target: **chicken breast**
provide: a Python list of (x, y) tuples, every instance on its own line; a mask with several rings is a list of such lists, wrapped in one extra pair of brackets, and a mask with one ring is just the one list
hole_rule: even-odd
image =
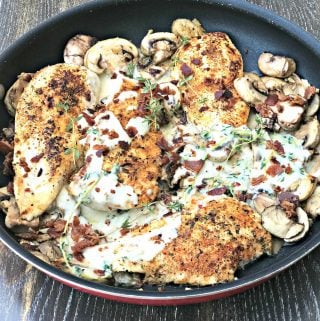
[(145, 282), (161, 284), (173, 282), (177, 284), (208, 285), (234, 280), (234, 274), (239, 267), (257, 258), (263, 254), (271, 252), (271, 235), (262, 228), (260, 217), (248, 205), (232, 198), (224, 198), (216, 201), (212, 201), (203, 207), (199, 207), (199, 200), (194, 198), (184, 210), (182, 216), (182, 222), (178, 233), (178, 237), (166, 245), (164, 249), (151, 261), (144, 264)]
[[(157, 181), (161, 173), (161, 149), (156, 145), (162, 134), (146, 118), (150, 113), (141, 102), (148, 104), (148, 97), (142, 98), (141, 87), (138, 82), (124, 77), (118, 74), (118, 78), (122, 77), (122, 84), (111, 100), (105, 105), (101, 105), (99, 110), (94, 114), (90, 121), (91, 125), (83, 120), (80, 125), (87, 133), (82, 141), (86, 152), (86, 165), (73, 177), (69, 187), (69, 192), (79, 200), (85, 191), (88, 204), (92, 209), (109, 211), (115, 209), (127, 210), (131, 208), (143, 206), (153, 201), (157, 197), (159, 190)], [(94, 184), (95, 188), (90, 189)]]
[(228, 36), (224, 33), (218, 32), (206, 33), (199, 37), (190, 39), (189, 43), (179, 48), (176, 54), (176, 60), (175, 72), (180, 73), (180, 88), (183, 98), (183, 106), (187, 113), (188, 118), (192, 123), (206, 127), (218, 122), (237, 126), (246, 125), (249, 112), (249, 108), (244, 101), (241, 100), (234, 87), (233, 83), (235, 79), (242, 76), (243, 72), (243, 63), (241, 55)]
[[(127, 225), (115, 234), (108, 233), (108, 243), (104, 243), (85, 249), (80, 261), (74, 260), (75, 264), (92, 271), (105, 269), (105, 264), (112, 268), (112, 272), (131, 272), (144, 274), (144, 282), (155, 284), (176, 283), (174, 284), (209, 285), (233, 280), (236, 269), (264, 254), (271, 252), (271, 235), (262, 227), (260, 216), (253, 211), (248, 205), (235, 199), (227, 197), (217, 200), (208, 201), (202, 196), (198, 195), (192, 197), (189, 204), (185, 205), (181, 212), (171, 210), (160, 203), (150, 206), (148, 214), (146, 209), (141, 209), (140, 218), (136, 220), (137, 213), (129, 211), (124, 218), (118, 216), (116, 220), (112, 218), (107, 228), (112, 230), (113, 226), (119, 223), (119, 219), (126, 220)], [(103, 221), (97, 225), (96, 218), (94, 228), (100, 231), (104, 230)], [(105, 276), (110, 277), (110, 267)]]
[(83, 110), (96, 104), (100, 84), (97, 76), (86, 68), (73, 65), (58, 64), (41, 69), (36, 73), (19, 100), (16, 113), (15, 126), (14, 156), (13, 163), (15, 173), (14, 182), (14, 190), (21, 217), (26, 220), (30, 220), (40, 215), (52, 204), (63, 185), (74, 171), (79, 157), (78, 141), (79, 135), (76, 126), (76, 118)]

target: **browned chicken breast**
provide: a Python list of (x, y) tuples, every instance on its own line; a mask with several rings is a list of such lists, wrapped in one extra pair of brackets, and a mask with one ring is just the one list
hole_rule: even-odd
[(163, 284), (172, 282), (178, 284), (208, 285), (234, 280), (234, 274), (238, 267), (257, 258), (264, 253), (271, 253), (271, 235), (261, 227), (260, 217), (248, 205), (232, 198), (226, 198), (216, 201), (212, 201), (203, 207), (199, 207), (197, 198), (194, 198), (189, 205), (183, 210), (181, 227), (178, 232), (178, 237), (166, 245), (162, 251), (152, 261), (143, 264), (146, 282)]
[(42, 214), (53, 202), (64, 184), (76, 168), (76, 163), (79, 157), (78, 142), (79, 135), (75, 125), (77, 116), (88, 107), (94, 106), (99, 88), (99, 79), (95, 74), (83, 67), (64, 64), (58, 64), (53, 66), (49, 66), (37, 72), (25, 89), (17, 105), (15, 124), (16, 128), (13, 165), (15, 173), (14, 182), (14, 190), (21, 217), (26, 220), (30, 220)]
[(180, 75), (180, 88), (183, 98), (183, 106), (187, 113), (189, 119), (192, 123), (205, 127), (217, 122), (221, 122), (235, 126), (240, 126), (246, 124), (249, 112), (249, 108), (244, 101), (241, 100), (234, 87), (233, 83), (235, 79), (242, 76), (243, 72), (243, 64), (241, 55), (229, 38), (226, 34), (219, 32), (207, 33), (195, 38), (190, 39), (189, 43), (181, 47), (176, 54), (176, 64), (175, 69)]

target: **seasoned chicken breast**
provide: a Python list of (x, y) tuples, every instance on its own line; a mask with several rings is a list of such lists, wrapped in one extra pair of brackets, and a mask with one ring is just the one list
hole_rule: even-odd
[[(86, 135), (82, 141), (86, 150), (86, 165), (72, 178), (69, 188), (70, 193), (79, 200), (86, 190), (88, 206), (98, 210), (128, 209), (143, 206), (155, 200), (159, 191), (158, 182), (161, 172), (161, 149), (156, 145), (162, 134), (145, 118), (150, 114), (143, 104), (147, 104), (149, 98), (141, 93), (141, 86), (137, 82), (124, 77), (118, 92), (114, 94), (114, 98), (105, 105), (101, 105), (99, 110), (92, 116), (90, 129), (88, 123), (82, 121), (83, 128), (89, 128)], [(106, 173), (102, 176), (96, 173)], [(117, 78), (123, 77), (118, 73)], [(95, 188), (90, 189), (95, 183)]]
[(87, 108), (95, 105), (98, 94), (99, 86), (99, 78), (92, 72), (83, 67), (64, 64), (58, 64), (44, 68), (36, 73), (25, 89), (17, 105), (15, 124), (14, 158), (13, 163), (15, 173), (14, 182), (14, 191), (20, 214), (25, 220), (29, 220), (40, 215), (52, 204), (63, 185), (75, 169), (79, 157), (78, 142), (79, 135), (76, 126), (76, 117)]
[(234, 87), (233, 83), (235, 79), (242, 76), (243, 72), (243, 64), (241, 55), (230, 39), (226, 34), (219, 32), (207, 33), (195, 38), (190, 39), (189, 43), (179, 48), (176, 54), (175, 65), (175, 72), (180, 73), (180, 88), (183, 98), (183, 106), (187, 113), (189, 119), (192, 123), (205, 127), (217, 122), (221, 122), (235, 126), (245, 125), (249, 114), (249, 108), (244, 101), (241, 100)]
[(143, 265), (146, 282), (162, 284), (172, 282), (178, 284), (207, 285), (234, 280), (234, 274), (238, 267), (255, 259), (263, 254), (271, 252), (271, 235), (261, 226), (260, 217), (248, 205), (232, 198), (224, 198), (217, 201), (212, 201), (203, 207), (199, 207), (199, 200), (194, 198), (184, 210), (182, 216), (182, 222), (176, 238), (165, 246), (163, 250), (151, 261)]

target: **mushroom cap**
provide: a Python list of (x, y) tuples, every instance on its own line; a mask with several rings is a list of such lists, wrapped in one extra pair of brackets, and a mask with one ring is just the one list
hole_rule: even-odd
[(296, 212), (297, 214), (298, 219), (298, 223), (293, 224), (291, 228), (289, 230), (285, 238), (283, 239), (287, 242), (295, 242), (301, 239), (305, 236), (308, 231), (310, 227), (310, 223), (307, 214), (302, 208), (298, 207)]
[(299, 201), (303, 201), (309, 198), (312, 194), (316, 187), (317, 179), (314, 177), (310, 175), (307, 176), (302, 178), (295, 181), (289, 188), (289, 190), (299, 197)]
[(90, 48), (87, 52), (84, 59), (84, 65), (89, 69), (98, 74), (100, 74), (107, 70), (108, 73), (112, 73), (118, 70), (125, 71), (128, 63), (134, 60), (138, 57), (138, 50), (134, 44), (127, 40), (123, 38), (112, 38), (106, 40), (100, 41)]
[(268, 76), (280, 78), (284, 78), (288, 77), (294, 73), (296, 69), (296, 65), (294, 60), (290, 58), (282, 56), (274, 56), (273, 54), (269, 53), (262, 53), (259, 57), (258, 62), (258, 66), (262, 73), (263, 73)]
[(94, 37), (87, 35), (81, 34), (77, 34), (68, 41), (65, 47), (64, 52), (64, 62), (69, 64), (84, 65), (84, 57), (89, 48), (93, 46), (97, 41), (98, 40)]
[(33, 77), (33, 73), (21, 73), (13, 84), (8, 90), (5, 97), (4, 102), (6, 107), (9, 114), (14, 117), (15, 115), (16, 108), (19, 100), (25, 88), (29, 83)]
[(320, 105), (320, 98), (318, 93), (316, 93), (311, 100), (308, 105), (306, 110), (305, 117), (306, 120), (309, 120), (309, 118), (314, 116), (318, 112)]
[(286, 84), (288, 84), (283, 80), (278, 78), (267, 76), (265, 76), (260, 78), (261, 80), (264, 84), (267, 89), (271, 91), (277, 90), (281, 91)]
[(303, 115), (304, 109), (303, 107), (296, 105), (291, 105), (291, 101), (281, 101), (275, 106), (271, 106), (271, 108), (277, 115), (277, 119), (280, 126), (285, 130), (295, 130), (299, 125), (301, 121)]
[(252, 104), (257, 104), (262, 103), (266, 100), (267, 96), (261, 93), (255, 86), (255, 84), (263, 84), (260, 80), (260, 79), (256, 74), (252, 73), (246, 73), (243, 77), (235, 79), (234, 82), (234, 86), (240, 97), (246, 102)]
[(260, 214), (262, 214), (265, 209), (276, 204), (276, 200), (267, 194), (265, 193), (260, 193), (262, 194), (258, 194), (253, 200), (253, 204), (255, 208), (256, 211)]
[(320, 140), (320, 126), (319, 122), (316, 117), (311, 120), (305, 124), (300, 127), (295, 133), (294, 136), (299, 139), (303, 140), (303, 144), (305, 148), (314, 148), (319, 144)]
[(184, 19), (180, 18), (173, 21), (171, 28), (172, 33), (173, 33), (178, 36), (187, 38), (191, 38), (201, 36), (205, 31), (201, 25), (201, 24), (197, 19), (193, 19), (192, 21), (188, 19)]
[(147, 35), (142, 39), (140, 49), (142, 53), (146, 56), (153, 56), (153, 63), (156, 64), (160, 63), (172, 56), (178, 47), (179, 41), (178, 37), (174, 34), (169, 32), (161, 32), (153, 33), (149, 31)]

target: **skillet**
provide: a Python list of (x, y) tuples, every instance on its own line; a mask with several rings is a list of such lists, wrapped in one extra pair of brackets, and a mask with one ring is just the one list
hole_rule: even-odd
[[(148, 29), (152, 28), (156, 31), (170, 31), (170, 24), (176, 18), (198, 18), (207, 31), (220, 31), (228, 33), (242, 54), (246, 71), (258, 71), (256, 63), (260, 53), (266, 51), (290, 56), (298, 62), (298, 74), (307, 79), (316, 87), (320, 86), (318, 74), (320, 67), (320, 44), (310, 35), (286, 20), (266, 10), (239, 0), (212, 0), (202, 1), (180, 0), (150, 0), (126, 1), (107, 0), (92, 2), (76, 7), (46, 21), (22, 37), (0, 55), (0, 82), (8, 89), (20, 72), (33, 72), (44, 66), (61, 62), (64, 45), (69, 38), (78, 33), (86, 33), (102, 39), (116, 36), (128, 38), (138, 45)], [(21, 247), (4, 225), (4, 217), (0, 216), (0, 240), (19, 256), (43, 272), (65, 284), (85, 292), (106, 298), (128, 303), (162, 305), (187, 304), (212, 300), (241, 292), (266, 280), (287, 268), (315, 249), (320, 244), (320, 221), (316, 221), (307, 237), (300, 242), (290, 246), (284, 246), (277, 255), (272, 257), (264, 257), (247, 266), (237, 274), (238, 279), (230, 283), (186, 290), (186, 287), (169, 285), (160, 293), (157, 287), (145, 286), (143, 291), (94, 283), (65, 273), (39, 260)], [(0, 102), (0, 128), (5, 127), (9, 119), (2, 102)], [(0, 180), (1, 187), (7, 183), (7, 179), (1, 175)]]

